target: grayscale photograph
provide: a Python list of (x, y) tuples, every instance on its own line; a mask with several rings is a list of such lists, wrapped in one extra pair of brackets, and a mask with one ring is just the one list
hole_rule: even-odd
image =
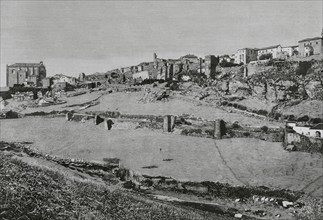
[(0, 0), (0, 54), (0, 220), (231, 220), (240, 219), (323, 220), (323, 0), (228, 0), (120, 0)]

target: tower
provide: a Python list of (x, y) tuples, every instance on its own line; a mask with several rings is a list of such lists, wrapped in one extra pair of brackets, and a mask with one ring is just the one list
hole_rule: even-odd
[(153, 59), (154, 64), (154, 68), (157, 69), (158, 67), (157, 54), (155, 53), (154, 52), (153, 57), (154, 61)]

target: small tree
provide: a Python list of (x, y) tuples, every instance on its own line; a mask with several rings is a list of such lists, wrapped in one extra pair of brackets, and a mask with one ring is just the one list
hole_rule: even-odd
[(272, 59), (273, 57), (271, 53), (266, 53), (268, 54), (262, 54), (259, 58), (259, 60), (263, 60)]
[(268, 131), (268, 127), (266, 126), (262, 126), (261, 128), (262, 132), (266, 133)]

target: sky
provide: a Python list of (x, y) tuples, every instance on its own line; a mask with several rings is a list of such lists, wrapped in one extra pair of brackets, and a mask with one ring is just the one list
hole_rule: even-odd
[(1, 76), (0, 85), (5, 86), (6, 64), (12, 64), (18, 62), (38, 62), (43, 61), (49, 76), (60, 73), (72, 76), (77, 76), (82, 72), (89, 74), (137, 64), (146, 61), (152, 61), (154, 51), (161, 58), (176, 58), (190, 53), (203, 57), (210, 54), (219, 55), (235, 53), (237, 49), (247, 47), (255, 47), (259, 48), (279, 44), (283, 46), (297, 45), (298, 41), (305, 38), (320, 36), (322, 29), (322, 1), (199, 1), (52, 1), (30, 1), (26, 0), (12, 1), (1, 0), (1, 34), (0, 38), (1, 60)]

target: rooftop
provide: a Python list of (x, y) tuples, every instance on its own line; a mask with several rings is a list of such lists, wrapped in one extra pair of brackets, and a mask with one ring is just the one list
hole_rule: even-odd
[(198, 58), (198, 57), (192, 54), (187, 54), (187, 55), (180, 57), (183, 58)]
[(10, 67), (33, 67), (37, 66), (38, 67), (43, 65), (43, 63), (41, 62), (39, 63), (17, 63), (10, 65), (7, 66)]
[(260, 49), (258, 50), (263, 50), (276, 48), (282, 45), (279, 44), (277, 45), (266, 47)]
[(257, 48), (241, 48), (243, 49), (238, 49), (241, 50), (260, 50)]
[(308, 38), (298, 41), (299, 43), (302, 42), (314, 40), (318, 40), (323, 38), (321, 37), (314, 37), (312, 38)]

